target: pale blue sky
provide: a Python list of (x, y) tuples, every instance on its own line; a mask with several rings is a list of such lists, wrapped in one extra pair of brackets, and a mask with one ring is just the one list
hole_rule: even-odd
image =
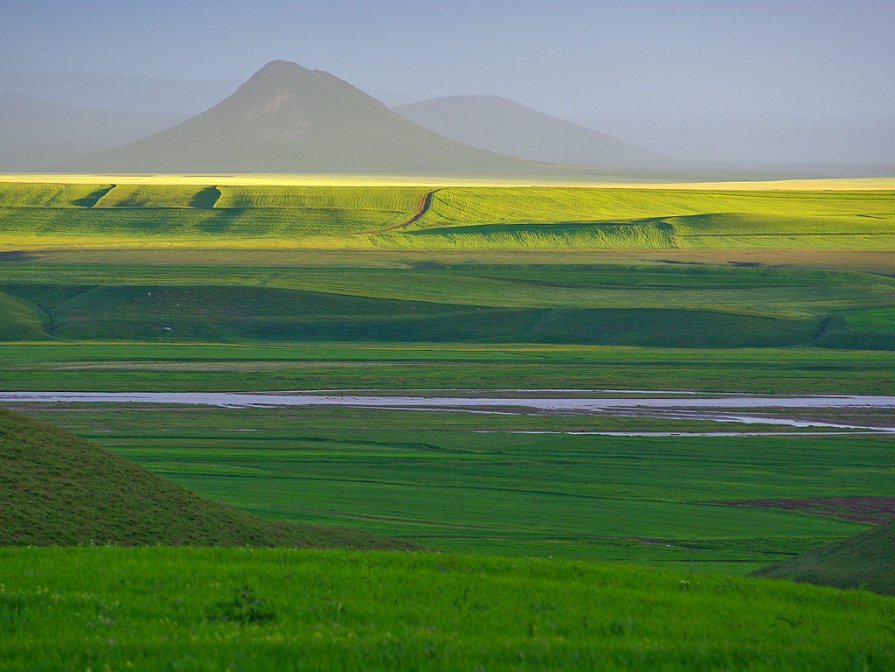
[(556, 114), (667, 114), (825, 115), (895, 116), (895, 0), (766, 0), (705, 0), (547, 1), (455, 0), (451, 2), (330, 0), (315, 2), (275, 0), (155, 0), (148, 2), (121, 0), (0, 0), (0, 63), (7, 68), (48, 71), (243, 80), (268, 60), (282, 58), (331, 72), (365, 89), (401, 91), (415, 98), (458, 93), (495, 93)]

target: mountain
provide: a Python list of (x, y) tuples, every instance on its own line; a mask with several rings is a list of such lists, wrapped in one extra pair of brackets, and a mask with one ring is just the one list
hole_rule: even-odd
[(69, 105), (10, 93), (0, 92), (0, 164), (0, 171), (24, 171), (35, 170), (47, 165), (68, 161), (117, 146), (146, 136), (175, 125), (185, 119), (184, 115), (152, 113), (126, 112)]
[(136, 142), (55, 168), (67, 170), (115, 173), (149, 172), (346, 173), (371, 173), (429, 175), (549, 174), (554, 168), (465, 146), (421, 127), (388, 109), (385, 105), (346, 82), (326, 72), (306, 69), (292, 62), (273, 61), (262, 68), (223, 102), (175, 127)]
[(796, 581), (845, 588), (862, 588), (884, 594), (895, 594), (895, 518), (852, 537), (820, 547), (755, 572), (754, 576), (791, 579)]
[(644, 150), (594, 130), (547, 115), (505, 98), (486, 95), (462, 95), (436, 98), (394, 107), (394, 111), (406, 118), (430, 130), (460, 142), (483, 149), (536, 161), (597, 167), (603, 169), (653, 169), (683, 167), (683, 162)]
[(267, 521), (205, 499), (91, 443), (52, 426), (0, 408), (0, 546), (103, 544), (132, 545), (268, 546), (382, 548), (407, 548), (407, 544), (350, 530)]

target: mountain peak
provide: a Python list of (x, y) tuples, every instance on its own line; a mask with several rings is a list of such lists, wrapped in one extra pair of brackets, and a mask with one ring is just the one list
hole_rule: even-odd
[(263, 66), (253, 75), (251, 79), (258, 77), (292, 77), (312, 72), (312, 71), (292, 61), (282, 60), (273, 60)]
[(255, 88), (279, 88), (289, 86), (307, 80), (309, 76), (327, 74), (320, 71), (307, 69), (294, 62), (283, 60), (275, 60), (268, 63), (258, 70), (244, 83), (242, 87)]

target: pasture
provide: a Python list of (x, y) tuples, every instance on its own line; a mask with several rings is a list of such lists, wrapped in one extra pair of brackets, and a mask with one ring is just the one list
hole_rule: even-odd
[(324, 669), (509, 670), (660, 670), (670, 672), (710, 669), (836, 671), (854, 669), (881, 672), (895, 666), (892, 599), (857, 591), (846, 592), (775, 581), (696, 575), (678, 571), (587, 563), (423, 554), (324, 552), (249, 549), (75, 548), (71, 549), (0, 549), (0, 630), (3, 634), (0, 669), (232, 669), (277, 670)]

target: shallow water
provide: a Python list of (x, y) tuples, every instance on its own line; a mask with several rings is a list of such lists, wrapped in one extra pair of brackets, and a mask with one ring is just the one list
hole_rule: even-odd
[[(583, 397), (505, 397), (441, 396), (399, 395), (382, 390), (380, 395), (336, 394), (329, 392), (278, 393), (88, 392), (0, 392), (0, 403), (91, 404), (171, 404), (215, 406), (232, 408), (321, 406), (499, 414), (513, 414), (537, 412), (645, 417), (669, 420), (697, 420), (724, 423), (773, 425), (791, 428), (832, 430), (825, 432), (804, 432), (804, 434), (859, 433), (895, 433), (895, 427), (877, 427), (775, 416), (771, 417), (743, 413), (760, 409), (895, 408), (895, 397), (879, 396), (820, 396), (780, 397), (720, 396), (711, 398), (671, 396), (679, 393), (657, 392), (656, 396), (591, 398)], [(700, 436), (704, 437), (786, 435), (795, 432), (561, 432), (557, 433), (652, 437), (669, 436)], [(467, 390), (472, 393), (486, 393), (495, 391)]]
[(205, 405), (235, 407), (248, 406), (319, 406), (455, 409), (476, 408), (523, 408), (547, 411), (598, 412), (615, 409), (735, 409), (782, 408), (804, 409), (823, 408), (895, 408), (895, 396), (828, 395), (779, 397), (723, 396), (708, 398), (662, 396), (629, 398), (617, 397), (592, 398), (576, 397), (549, 398), (545, 397), (379, 396), (369, 395), (296, 393), (180, 392), (0, 392), (0, 403), (108, 403)]
[(835, 431), (821, 432), (817, 431), (797, 432), (790, 431), (770, 432), (731, 432), (709, 431), (704, 432), (660, 431), (571, 431), (549, 430), (481, 430), (476, 433), (519, 434), (551, 434), (577, 436), (637, 437), (644, 438), (689, 437), (716, 438), (743, 437), (813, 436), (866, 435), (895, 432), (895, 429), (871, 431)]

